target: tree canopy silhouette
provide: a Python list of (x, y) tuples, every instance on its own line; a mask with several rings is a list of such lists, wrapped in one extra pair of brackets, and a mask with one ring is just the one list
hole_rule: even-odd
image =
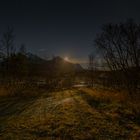
[(131, 93), (131, 90), (129, 89), (136, 89), (138, 85), (139, 80), (140, 64), (140, 24), (136, 24), (133, 20), (128, 20), (128, 21), (124, 23), (114, 24), (111, 23), (103, 26), (102, 31), (100, 34), (98, 34), (95, 40), (95, 45), (97, 46), (111, 71), (119, 71), (123, 72), (124, 80), (125, 85), (126, 83), (127, 90), (128, 88)]

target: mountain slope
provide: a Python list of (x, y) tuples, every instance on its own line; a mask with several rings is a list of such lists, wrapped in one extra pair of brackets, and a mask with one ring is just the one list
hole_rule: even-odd
[(62, 58), (58, 56), (53, 58), (54, 59), (46, 60), (45, 60), (41, 58), (36, 55), (29, 53), (28, 52), (27, 57), (29, 62), (29, 66), (31, 74), (37, 75), (40, 74), (44, 74), (42, 75), (47, 74), (54, 73), (61, 74), (75, 72), (79, 72), (83, 70), (83, 69), (80, 64), (76, 64), (66, 61)]

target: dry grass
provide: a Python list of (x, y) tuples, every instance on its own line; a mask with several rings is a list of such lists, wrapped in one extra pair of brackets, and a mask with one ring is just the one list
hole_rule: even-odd
[(0, 96), (8, 96), (8, 92), (7, 88), (1, 86), (0, 89)]
[(133, 96), (130, 96), (127, 92), (127, 91), (110, 90), (106, 89), (96, 88), (93, 89), (89, 88), (81, 88), (80, 91), (84, 92), (98, 100), (103, 101), (104, 103), (104, 101), (108, 102), (119, 103), (123, 105), (127, 106), (131, 108), (136, 112), (140, 113), (140, 94), (135, 94), (134, 92)]
[(113, 91), (105, 91), (102, 89), (96, 89), (83, 88), (77, 89), (66, 90), (58, 92), (52, 92), (47, 96), (48, 93), (43, 93), (39, 96), (35, 98), (25, 99), (20, 99), (12, 97), (10, 98), (0, 98), (0, 138), (4, 140), (10, 139), (11, 140), (18, 140), (22, 139), (29, 140), (74, 140), (91, 140), (95, 139), (99, 140), (120, 139), (139, 139), (140, 133), (140, 125), (139, 110), (139, 103), (134, 104), (132, 100), (128, 100), (127, 94), (122, 94), (121, 92)]
[(47, 89), (39, 88), (38, 86), (22, 85), (14, 84), (16, 85), (1, 85), (0, 88), (0, 98), (7, 97), (21, 97), (21, 98), (25, 97), (29, 98), (31, 97), (35, 97), (39, 95), (39, 97), (41, 93)]

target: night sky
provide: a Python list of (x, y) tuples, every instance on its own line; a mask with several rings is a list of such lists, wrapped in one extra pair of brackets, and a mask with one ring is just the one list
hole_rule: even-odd
[(68, 57), (70, 61), (77, 62), (81, 64), (85, 63), (88, 59), (88, 55), (92, 52), (96, 53), (94, 50), (93, 41), (97, 33), (100, 32), (101, 26), (106, 23), (112, 22), (116, 22), (125, 21), (130, 18), (133, 18), (136, 22), (140, 22), (140, 0), (78, 0), (67, 0), (63, 1), (59, 0), (0, 0), (0, 34), (4, 31), (8, 25), (13, 25), (16, 36), (16, 47), (20, 46), (20, 44), (24, 43), (29, 51), (38, 55), (44, 58), (53, 56), (57, 56)]

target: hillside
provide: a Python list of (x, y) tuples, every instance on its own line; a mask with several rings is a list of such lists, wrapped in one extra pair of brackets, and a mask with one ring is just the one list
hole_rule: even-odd
[(45, 60), (37, 56), (32, 54), (29, 54), (27, 55), (28, 59), (31, 73), (32, 71), (33, 73), (33, 71), (37, 73), (35, 74), (40, 74), (38, 73), (45, 74), (49, 74), (50, 72), (53, 73), (57, 73), (62, 74), (74, 72), (79, 72), (83, 71), (83, 69), (81, 65), (80, 64), (76, 64), (66, 61), (62, 58), (58, 56), (53, 58), (49, 60)]
[[(31, 53), (21, 54), (22, 53), (18, 53), (11, 56), (11, 57), (7, 59), (2, 59), (4, 60), (0, 61), (0, 76), (4, 77), (3, 76), (8, 67), (8, 72), (11, 76), (15, 76), (20, 75), (20, 76), (27, 75), (31, 77), (47, 77), (51, 75), (56, 76), (64, 76), (65, 74), (69, 74), (77, 72), (81, 72), (84, 70), (80, 64), (77, 64), (69, 62), (58, 56), (51, 59), (46, 60), (38, 56)], [(8, 63), (8, 66), (7, 65)]]

